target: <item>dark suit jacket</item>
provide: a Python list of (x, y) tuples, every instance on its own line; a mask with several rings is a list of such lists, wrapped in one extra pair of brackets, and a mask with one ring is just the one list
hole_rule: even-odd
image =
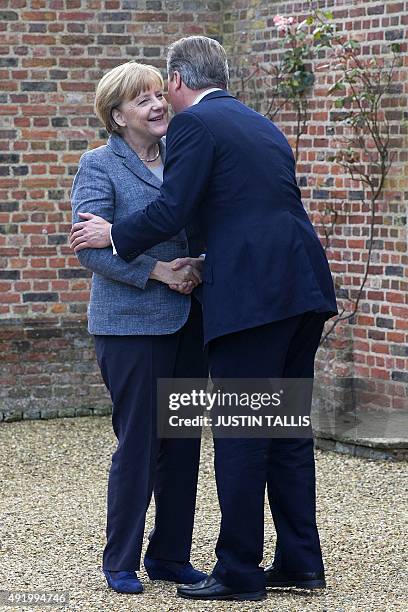
[(327, 313), (327, 318), (337, 314), (334, 287), (325, 253), (303, 206), (295, 175), (295, 162), (291, 148), (281, 131), (269, 120), (239, 102), (226, 91), (217, 91), (207, 95), (197, 104), (176, 115), (170, 123), (167, 135), (167, 152), (163, 185), (155, 202), (113, 225), (112, 237), (119, 255), (128, 262), (155, 244), (168, 239), (193, 221), (199, 221), (206, 246), (202, 294), (205, 341), (233, 332), (279, 320), (309, 311)]

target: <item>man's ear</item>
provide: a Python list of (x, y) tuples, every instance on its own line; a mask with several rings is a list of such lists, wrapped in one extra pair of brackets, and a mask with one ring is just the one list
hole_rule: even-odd
[(183, 82), (180, 74), (178, 71), (174, 71), (173, 76), (174, 88), (175, 90), (179, 90), (181, 87)]

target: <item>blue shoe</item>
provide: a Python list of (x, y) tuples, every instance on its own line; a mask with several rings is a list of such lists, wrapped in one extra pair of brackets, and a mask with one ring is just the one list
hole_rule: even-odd
[(194, 569), (191, 563), (184, 563), (160, 560), (153, 559), (146, 557), (144, 559), (144, 565), (150, 580), (160, 580), (172, 582), (179, 584), (195, 584), (207, 578), (207, 574), (198, 570)]
[(143, 586), (137, 576), (135, 572), (121, 571), (110, 571), (103, 568), (103, 572), (106, 578), (108, 586), (114, 590), (119, 593), (127, 593), (138, 594), (143, 592)]

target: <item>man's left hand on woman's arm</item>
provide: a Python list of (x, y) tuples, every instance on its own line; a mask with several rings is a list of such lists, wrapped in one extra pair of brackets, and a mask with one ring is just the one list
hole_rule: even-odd
[(84, 221), (78, 222), (72, 226), (70, 234), (70, 247), (76, 252), (88, 248), (105, 248), (111, 245), (110, 230), (112, 224), (101, 217), (90, 213), (78, 213), (80, 217), (84, 219)]

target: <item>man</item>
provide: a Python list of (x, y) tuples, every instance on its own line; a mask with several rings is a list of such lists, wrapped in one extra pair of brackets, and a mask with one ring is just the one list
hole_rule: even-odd
[[(295, 164), (291, 148), (283, 135), (272, 122), (243, 105), (227, 92), (228, 68), (224, 49), (214, 40), (199, 36), (180, 39), (170, 47), (168, 57), (169, 97), (176, 114), (167, 131), (167, 155), (161, 192), (157, 200), (144, 209), (111, 226), (98, 216), (73, 227), (71, 243), (74, 249), (107, 247), (111, 239), (120, 257), (129, 262), (148, 248), (174, 235), (193, 220), (200, 222), (206, 245), (206, 256), (202, 273), (202, 300), (205, 342), (209, 345), (210, 372), (213, 378), (313, 378), (315, 356), (325, 320), (337, 313), (333, 284), (325, 254), (303, 207), (295, 176)], [(217, 487), (222, 515), (221, 529), (216, 549), (218, 561), (211, 575), (198, 584), (178, 587), (180, 596), (196, 599), (260, 600), (266, 596), (265, 586), (325, 587), (324, 572), (315, 517), (315, 477), (312, 439), (218, 439), (214, 440)], [(266, 485), (277, 536), (274, 564), (264, 571), (259, 567), (263, 554), (263, 505)]]

